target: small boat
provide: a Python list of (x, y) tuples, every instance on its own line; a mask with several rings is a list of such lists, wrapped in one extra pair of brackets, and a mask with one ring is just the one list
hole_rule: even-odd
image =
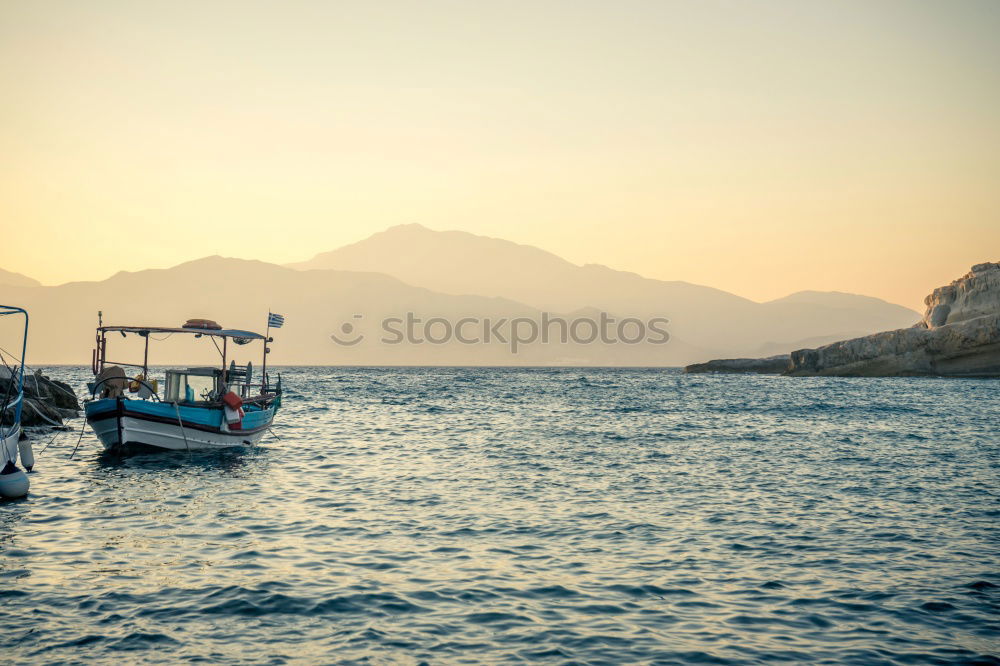
[[(100, 312), (92, 363), (95, 380), (88, 384), (92, 396), (84, 406), (87, 421), (107, 451), (140, 446), (183, 451), (251, 445), (256, 444), (270, 428), (281, 403), (281, 377), (272, 385), (267, 370), (271, 326), (280, 327), (284, 319), (269, 313), (267, 334), (223, 328), (211, 320), (190, 320), (181, 327), (103, 326)], [(150, 377), (149, 358), (150, 341), (158, 334), (182, 334), (212, 341), (222, 359), (218, 367), (193, 367), (165, 370), (162, 394), (160, 380)], [(141, 364), (108, 360), (108, 333), (144, 338), (144, 352)], [(239, 365), (230, 357), (235, 348), (258, 341), (264, 344), (261, 380), (255, 383), (253, 364)], [(131, 368), (138, 372), (130, 378), (123, 368)]]
[[(19, 454), (23, 465), (30, 471), (34, 461), (28, 440), (21, 441), (21, 419), (24, 396), (24, 366), (29, 319), (27, 311), (20, 307), (0, 305), (0, 316), (22, 315), (24, 319), (24, 326), (21, 344), (21, 356), (18, 360), (8, 353), (0, 352), (0, 434), (0, 497), (12, 498), (21, 497), (28, 493), (30, 483), (26, 474), (17, 465)], [(9, 355), (12, 363), (7, 363)]]

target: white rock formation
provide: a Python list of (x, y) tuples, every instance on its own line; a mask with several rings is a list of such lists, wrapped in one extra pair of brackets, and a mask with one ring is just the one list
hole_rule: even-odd
[(791, 366), (786, 375), (884, 376), (907, 375), (1000, 376), (1000, 262), (974, 265), (971, 272), (948, 285), (937, 289), (924, 300), (927, 308), (923, 319), (913, 328), (890, 331), (839, 342), (813, 349), (799, 350), (791, 353)]
[(934, 328), (994, 314), (1000, 312), (1000, 263), (985, 263), (975, 265), (968, 274), (946, 286), (936, 289), (925, 298), (926, 312), (919, 325), (925, 328)]

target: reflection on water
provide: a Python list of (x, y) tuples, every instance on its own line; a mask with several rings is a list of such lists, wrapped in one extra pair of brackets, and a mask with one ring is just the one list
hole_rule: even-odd
[(167, 471), (200, 467), (206, 470), (234, 474), (238, 474), (249, 460), (255, 460), (267, 455), (268, 450), (258, 447), (251, 447), (214, 450), (166, 451), (153, 447), (131, 446), (128, 449), (102, 452), (92, 458), (95, 467), (99, 470), (119, 469), (129, 474), (156, 473)]
[[(997, 499), (1000, 408), (997, 381), (867, 380), (692, 376), (645, 370), (296, 369), (283, 371), (289, 391), (275, 431), (283, 439), (242, 450), (103, 455), (89, 431), (74, 461), (68, 458), (78, 432), (68, 433), (39, 457), (28, 500), (0, 504), (0, 641), (6, 661), (291, 663), (592, 662), (719, 663), (997, 663), (1000, 607), (1000, 510)], [(86, 370), (61, 368), (51, 373), (82, 388)]]

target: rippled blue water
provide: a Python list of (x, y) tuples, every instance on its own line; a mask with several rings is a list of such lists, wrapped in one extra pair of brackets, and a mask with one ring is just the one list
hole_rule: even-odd
[[(77, 433), (64, 435), (39, 456), (30, 499), (0, 504), (0, 645), (6, 663), (92, 661), (296, 663), (457, 663), (558, 662), (927, 664), (1000, 663), (1000, 484), (1000, 381), (918, 379), (793, 379), (752, 376), (691, 376), (656, 370), (387, 369), (287, 368), (283, 373), (288, 391), (275, 438), (247, 451), (104, 458), (89, 431), (75, 460), (68, 458)], [(55, 368), (48, 372), (83, 387), (84, 369)]]

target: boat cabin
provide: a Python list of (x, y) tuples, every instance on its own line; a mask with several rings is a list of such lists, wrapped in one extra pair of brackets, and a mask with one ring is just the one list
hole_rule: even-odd
[(167, 402), (215, 402), (229, 389), (244, 399), (250, 397), (251, 382), (253, 378), (251, 362), (244, 366), (239, 366), (232, 362), (225, 376), (222, 369), (211, 367), (199, 367), (183, 369), (171, 369), (166, 371), (164, 395), (161, 399)]
[(222, 369), (207, 367), (175, 369), (166, 370), (164, 395), (162, 399), (167, 402), (213, 402), (219, 398), (223, 392)]

